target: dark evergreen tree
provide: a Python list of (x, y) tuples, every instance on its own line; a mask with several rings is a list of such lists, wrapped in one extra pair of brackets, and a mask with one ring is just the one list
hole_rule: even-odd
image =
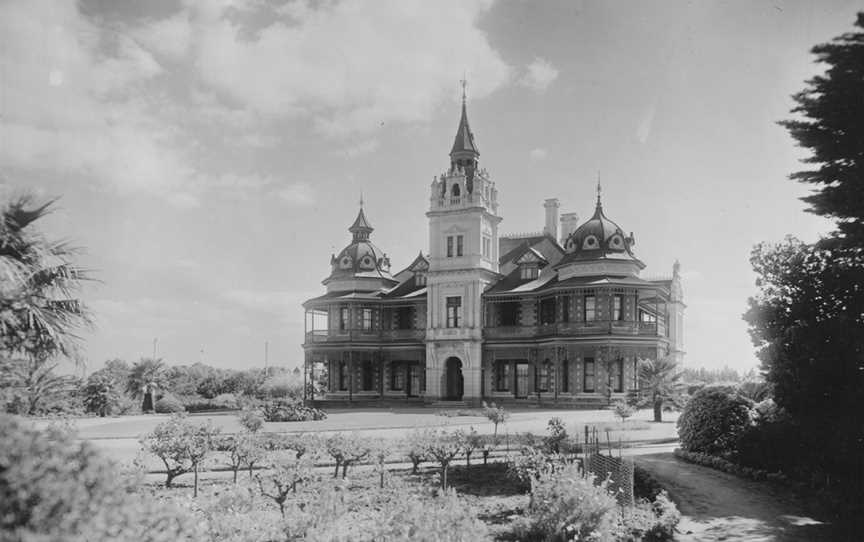
[(864, 243), (864, 12), (857, 14), (856, 30), (837, 37), (832, 42), (815, 46), (812, 50), (817, 62), (827, 64), (826, 72), (808, 81), (807, 88), (794, 96), (798, 105), (791, 111), (800, 117), (779, 123), (788, 129), (799, 145), (810, 150), (812, 155), (803, 161), (814, 167), (791, 174), (791, 179), (815, 185), (814, 193), (801, 199), (810, 205), (809, 212), (838, 220), (840, 235), (835, 241), (851, 242), (860, 246)]

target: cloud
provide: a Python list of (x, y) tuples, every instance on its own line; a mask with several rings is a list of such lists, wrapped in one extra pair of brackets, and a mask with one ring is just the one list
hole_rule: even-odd
[(546, 60), (538, 57), (530, 64), (526, 68), (527, 71), (519, 81), (521, 85), (539, 93), (545, 92), (548, 88), (557, 78), (559, 74), (559, 70)]
[(312, 205), (315, 201), (315, 194), (310, 184), (303, 182), (298, 182), (283, 187), (275, 191), (277, 196), (290, 205), (297, 207), (303, 207)]
[(362, 155), (371, 153), (378, 149), (380, 145), (380, 141), (373, 139), (368, 139), (349, 146), (344, 149), (344, 153), (347, 158), (354, 158)]
[(544, 160), (548, 155), (548, 151), (544, 148), (536, 148), (529, 151), (529, 155), (532, 160), (538, 160), (536, 161)]
[(271, 117), (310, 117), (318, 133), (336, 137), (370, 132), (387, 123), (429, 121), (439, 103), (456, 95), (456, 81), (465, 69), (472, 77), (472, 96), (481, 98), (508, 82), (510, 69), (474, 23), (491, 6), (489, 1), (420, 2), (400, 0), (373, 2), (348, 0), (336, 3), (298, 2), (272, 13), (263, 27), (248, 24), (248, 10), (262, 9), (260, 5), (195, 6), (188, 20), (195, 21), (194, 36), (195, 64), (203, 81), (245, 107)]

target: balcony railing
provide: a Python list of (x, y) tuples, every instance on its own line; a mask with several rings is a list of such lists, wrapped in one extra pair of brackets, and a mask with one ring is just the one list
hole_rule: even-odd
[(484, 329), (484, 337), (490, 339), (527, 338), (532, 337), (567, 336), (613, 335), (622, 336), (665, 336), (665, 325), (655, 323), (624, 321), (593, 321), (589, 322), (567, 322), (549, 323), (530, 326), (510, 326), (488, 327)]
[(420, 342), (424, 340), (426, 331), (423, 329), (391, 329), (389, 330), (321, 330), (307, 331), (306, 336), (306, 344), (325, 343), (369, 342), (386, 341), (405, 341)]

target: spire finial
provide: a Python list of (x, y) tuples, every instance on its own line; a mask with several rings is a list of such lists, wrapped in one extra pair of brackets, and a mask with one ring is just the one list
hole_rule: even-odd
[(461, 81), (460, 81), (462, 88), (462, 101), (463, 107), (466, 103), (467, 99), (466, 87), (467, 89), (467, 77), (466, 72), (463, 71), (463, 77)]
[(363, 192), (361, 188), (360, 192), (359, 203), (360, 208), (362, 209), (364, 205), (364, 201)]

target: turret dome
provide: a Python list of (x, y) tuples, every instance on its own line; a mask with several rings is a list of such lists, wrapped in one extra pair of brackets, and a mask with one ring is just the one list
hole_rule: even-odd
[(331, 256), (331, 274), (322, 283), (328, 286), (328, 290), (350, 290), (371, 291), (392, 286), (397, 282), (390, 273), (390, 260), (386, 253), (369, 240), (370, 234), (374, 231), (361, 208), (356, 219), (349, 230), (353, 235), (352, 242), (340, 251), (337, 255)]

